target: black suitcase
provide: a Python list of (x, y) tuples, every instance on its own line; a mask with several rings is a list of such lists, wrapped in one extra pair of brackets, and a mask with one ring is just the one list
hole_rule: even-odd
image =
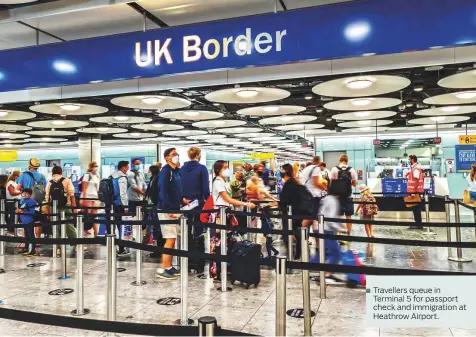
[(200, 274), (204, 272), (205, 261), (204, 259), (195, 257), (193, 253), (197, 252), (198, 253), (205, 253), (205, 239), (204, 235), (198, 236), (200, 237), (195, 238), (194, 235), (189, 233), (188, 246), (188, 250), (193, 256), (189, 257), (188, 267), (189, 271), (193, 271), (196, 274)]
[(245, 285), (247, 290), (251, 285), (258, 286), (260, 282), (260, 267), (261, 245), (246, 241), (239, 241), (234, 244), (230, 253), (231, 261), (231, 274), (230, 278), (232, 285), (236, 281), (240, 282)]

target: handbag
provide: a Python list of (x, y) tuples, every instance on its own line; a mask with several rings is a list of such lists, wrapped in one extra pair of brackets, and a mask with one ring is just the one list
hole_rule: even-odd
[(464, 190), (463, 201), (463, 203), (467, 204), (471, 204), (470, 192), (468, 190)]
[(421, 198), (419, 194), (414, 194), (404, 197), (405, 207), (410, 208), (417, 206), (419, 206), (419, 203), (421, 203)]

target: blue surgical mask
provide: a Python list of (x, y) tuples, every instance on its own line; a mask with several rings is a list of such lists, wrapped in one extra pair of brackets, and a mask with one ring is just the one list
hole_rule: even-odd
[(139, 171), (141, 167), (140, 165), (134, 165), (134, 170)]

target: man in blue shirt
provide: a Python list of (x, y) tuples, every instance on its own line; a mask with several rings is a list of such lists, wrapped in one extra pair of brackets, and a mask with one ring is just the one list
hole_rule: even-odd
[[(41, 173), (37, 171), (40, 166), (40, 160), (37, 158), (31, 158), (29, 161), (28, 171), (21, 173), (18, 179), (18, 183), (16, 189), (21, 192), (27, 189), (32, 189), (35, 182), (42, 183), (45, 188), (47, 184), (46, 178)], [(37, 237), (41, 237), (42, 228), (39, 226), (34, 228), (35, 233)]]
[[(183, 199), (182, 182), (179, 170), (180, 163), (179, 156), (175, 148), (169, 148), (164, 151), (164, 157), (167, 163), (161, 170), (158, 181), (159, 188), (158, 209), (163, 210), (179, 210), (182, 204), (188, 204), (189, 200)], [(161, 267), (157, 271), (157, 276), (166, 279), (177, 279), (180, 271), (172, 266), (172, 256), (163, 254)], [(175, 243), (178, 233), (178, 224), (165, 224), (161, 226), (162, 236), (166, 241), (164, 247), (174, 249)], [(175, 214), (159, 213), (159, 221), (177, 220), (178, 216)]]
[(19, 176), (17, 188), (19, 191), (23, 191), (25, 189), (32, 189), (35, 181), (43, 183), (45, 187), (47, 184), (46, 178), (37, 170), (40, 166), (40, 160), (36, 158), (31, 158), (29, 162), (28, 171), (24, 172)]

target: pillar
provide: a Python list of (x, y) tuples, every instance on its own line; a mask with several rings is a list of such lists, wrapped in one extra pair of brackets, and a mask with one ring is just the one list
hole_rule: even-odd
[(100, 137), (79, 137), (78, 150), (80, 166), (83, 173), (87, 171), (89, 163), (94, 161), (98, 163), (100, 171), (102, 167), (101, 154), (101, 141)]

